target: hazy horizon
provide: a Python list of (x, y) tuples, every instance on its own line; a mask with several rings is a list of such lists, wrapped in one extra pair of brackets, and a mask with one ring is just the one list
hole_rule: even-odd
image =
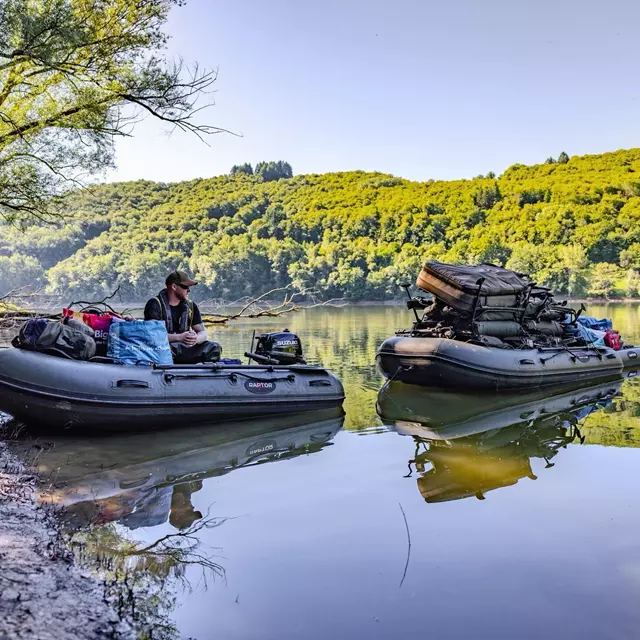
[[(465, 176), (445, 178), (426, 178), (422, 180), (410, 178), (403, 176), (373, 169), (364, 170), (356, 168), (350, 169), (339, 169), (320, 172), (309, 172), (303, 173), (296, 171), (294, 166), (294, 177), (308, 175), (322, 175), (334, 173), (343, 173), (361, 171), (368, 173), (375, 173), (383, 175), (389, 175), (414, 182), (453, 182), (459, 180), (472, 180), (481, 176), (481, 174), (477, 174), (473, 176)], [(187, 182), (197, 180), (206, 180), (230, 174), (228, 168), (227, 170), (217, 174), (197, 176), (182, 179), (172, 180), (157, 180), (147, 177), (134, 178), (125, 180), (117, 179), (102, 180), (95, 184), (116, 184), (144, 180), (152, 182), (161, 182), (167, 184), (182, 182)], [(630, 151), (640, 147), (634, 147), (614, 149), (591, 153), (579, 154), (567, 154), (570, 156), (596, 156), (623, 151)], [(532, 166), (538, 164), (543, 164), (546, 158), (536, 162), (528, 163), (514, 162), (504, 167), (504, 171), (494, 172), (497, 178), (512, 165), (521, 164), (525, 166)], [(555, 154), (554, 159), (557, 159), (558, 154)], [(256, 163), (251, 163), (254, 169)], [(268, 161), (275, 159), (261, 159)]]

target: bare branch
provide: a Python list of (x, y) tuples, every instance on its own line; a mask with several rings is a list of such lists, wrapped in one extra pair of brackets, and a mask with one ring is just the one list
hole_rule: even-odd
[(104, 307), (113, 313), (118, 313), (105, 301), (113, 299), (120, 291), (121, 287), (119, 284), (116, 289), (110, 294), (104, 297), (102, 300), (93, 302), (91, 301), (74, 301), (68, 304), (66, 308), (71, 309), (75, 306), (82, 306), (81, 310), (86, 309), (92, 307), (102, 306)]
[[(38, 300), (41, 296), (41, 291), (29, 292), (26, 286), (9, 291), (0, 297), (0, 328), (6, 329), (15, 327), (29, 319), (36, 318), (43, 318), (51, 320), (60, 320), (63, 315), (59, 312), (48, 314), (38, 313), (23, 306), (26, 300)], [(91, 308), (101, 307), (115, 314), (127, 315), (131, 312), (126, 308), (119, 312), (106, 302), (112, 299), (120, 292), (120, 284), (112, 293), (97, 301), (71, 301), (66, 308), (71, 309), (80, 305), (79, 313)]]
[[(238, 312), (225, 314), (219, 313), (201, 313), (204, 324), (225, 324), (230, 321), (242, 318), (276, 317), (301, 310), (319, 307), (341, 307), (348, 303), (342, 298), (338, 298), (322, 301), (316, 299), (317, 291), (312, 289), (295, 290), (290, 283), (288, 286), (273, 289), (253, 298), (244, 298), (228, 303), (217, 303), (215, 307), (232, 307), (242, 305)], [(285, 293), (281, 303), (270, 303), (269, 299), (279, 293)], [(309, 303), (299, 301), (310, 298)]]

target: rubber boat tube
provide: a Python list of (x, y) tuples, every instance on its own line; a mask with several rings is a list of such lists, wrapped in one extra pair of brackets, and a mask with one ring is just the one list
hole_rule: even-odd
[(564, 384), (580, 384), (621, 377), (624, 367), (638, 365), (640, 358), (640, 347), (615, 351), (607, 347), (600, 347), (525, 349), (502, 349), (441, 338), (428, 338), (397, 336), (385, 340), (378, 351), (376, 358), (379, 367), (384, 376), (391, 379), (422, 386), (467, 389), (519, 389)]
[(0, 410), (29, 425), (43, 425), (47, 427), (79, 427), (85, 429), (155, 428), (311, 411), (340, 406), (344, 399), (344, 390), (339, 380), (326, 369), (310, 366), (231, 365), (205, 364), (198, 365), (126, 366), (69, 360), (26, 350), (8, 348), (0, 350)]

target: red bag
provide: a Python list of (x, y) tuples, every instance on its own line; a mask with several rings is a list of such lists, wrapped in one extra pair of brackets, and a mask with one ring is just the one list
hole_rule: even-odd
[(117, 314), (106, 312), (101, 314), (95, 313), (82, 313), (82, 319), (84, 323), (94, 330), (96, 346), (96, 355), (106, 356), (109, 328), (114, 318), (122, 318)]
[(79, 320), (94, 330), (94, 337), (96, 344), (96, 355), (101, 356), (106, 356), (109, 329), (114, 317), (120, 320), (124, 320), (119, 314), (112, 312), (106, 312), (100, 313), (96, 311), (92, 312), (86, 312), (74, 311), (71, 309), (63, 308), (63, 320), (67, 318)]
[(82, 321), (95, 331), (108, 331), (109, 328), (113, 319), (112, 315), (108, 313), (104, 314), (84, 313), (82, 316)]
[(621, 341), (619, 332), (612, 329), (606, 331), (604, 338), (604, 344), (617, 351), (621, 349)]

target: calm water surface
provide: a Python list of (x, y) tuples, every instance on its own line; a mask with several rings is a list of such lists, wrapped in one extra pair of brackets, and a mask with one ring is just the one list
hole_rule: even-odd
[[(346, 417), (330, 412), (301, 418), (100, 439), (49, 438), (37, 461), (42, 474), (55, 484), (50, 498), (64, 505), (79, 556), (111, 577), (126, 577), (139, 595), (136, 612), (154, 628), (154, 637), (234, 638), (395, 638), (415, 635), (436, 638), (638, 638), (640, 626), (640, 388), (634, 379), (577, 390), (554, 389), (554, 394), (483, 396), (439, 393), (393, 385), (378, 393), (383, 381), (373, 365), (376, 346), (397, 328), (408, 325), (411, 317), (401, 306), (313, 310), (261, 325), (258, 330), (289, 328), (301, 335), (309, 360), (323, 362), (342, 378), (347, 392)], [(590, 306), (590, 314), (611, 317), (628, 342), (640, 343), (640, 305)], [(214, 332), (229, 357), (245, 351), (253, 325), (242, 324)]]

